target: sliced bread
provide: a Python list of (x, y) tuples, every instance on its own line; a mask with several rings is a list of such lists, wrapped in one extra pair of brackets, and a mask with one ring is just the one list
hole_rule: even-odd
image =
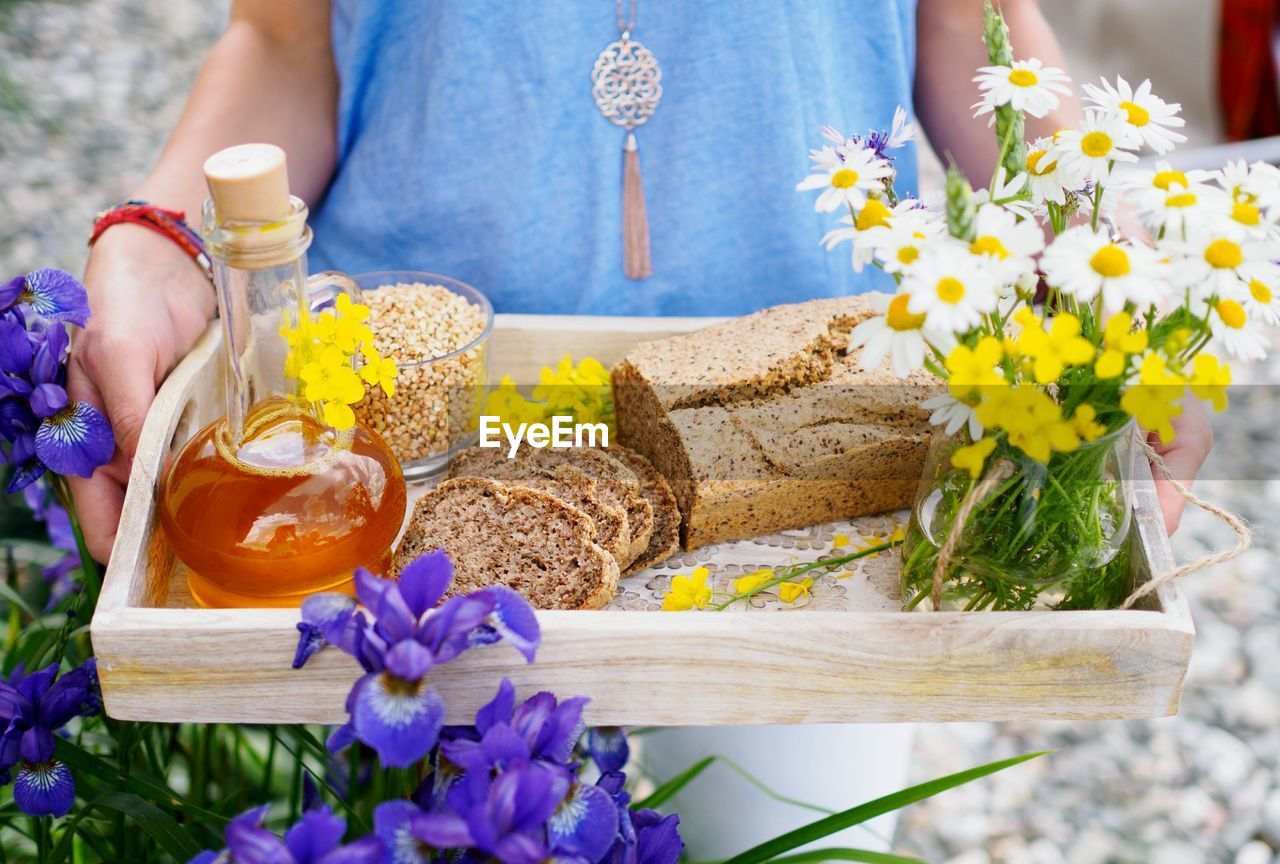
[(614, 496), (600, 490), (596, 479), (571, 464), (558, 464), (530, 455), (539, 451), (526, 447), (513, 459), (508, 459), (504, 450), (489, 448), (471, 448), (458, 454), (451, 465), (448, 477), (484, 477), (507, 485), (524, 486), (552, 494), (583, 511), (595, 524), (597, 542), (617, 560), (620, 567), (627, 567), (635, 558), (631, 554), (632, 540), (627, 511), (621, 503), (611, 500)]
[(485, 478), (465, 477), (445, 481), (417, 501), (406, 532), (393, 557), (391, 575), (397, 575), (411, 560), (436, 549), (444, 549), (453, 561), (454, 577), (450, 593), (458, 594), (495, 584), (505, 585), (521, 593), (538, 609), (599, 609), (606, 605), (616, 592), (619, 570), (616, 560), (594, 540), (595, 528), (589, 516), (552, 494), (525, 487), (510, 487)]
[(654, 520), (652, 534), (647, 547), (624, 572), (625, 576), (663, 562), (679, 550), (681, 514), (670, 486), (648, 459), (630, 448), (615, 444), (608, 449), (608, 453), (632, 470), (640, 480), (642, 493), (651, 505)]

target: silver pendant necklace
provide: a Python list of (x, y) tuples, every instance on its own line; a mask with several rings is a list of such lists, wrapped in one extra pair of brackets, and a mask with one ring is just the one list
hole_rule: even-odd
[(630, 0), (629, 17), (623, 18), (623, 0), (615, 0), (615, 10), (620, 37), (599, 53), (592, 71), (593, 99), (606, 120), (625, 129), (622, 203), (623, 269), (628, 278), (640, 280), (652, 274), (646, 206), (639, 166), (638, 148), (635, 130), (653, 115), (662, 97), (661, 70), (653, 54), (644, 44), (633, 38), (638, 0)]

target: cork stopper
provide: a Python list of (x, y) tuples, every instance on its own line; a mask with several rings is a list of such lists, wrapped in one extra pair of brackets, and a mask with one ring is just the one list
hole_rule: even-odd
[(276, 145), (264, 143), (251, 143), (228, 147), (207, 158), (203, 168), (218, 220), (225, 223), (242, 222), (275, 222), (289, 216), (292, 210), (287, 173), (285, 152)]

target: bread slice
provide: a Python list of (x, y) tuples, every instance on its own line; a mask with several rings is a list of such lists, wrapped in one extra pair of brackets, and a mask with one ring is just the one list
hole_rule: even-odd
[(665, 561), (679, 550), (681, 514), (669, 484), (646, 458), (632, 449), (619, 445), (612, 445), (607, 452), (634, 472), (641, 480), (642, 493), (651, 505), (654, 519), (652, 535), (646, 548), (634, 562), (623, 572), (625, 576)]
[(643, 494), (641, 481), (635, 472), (604, 450), (592, 448), (545, 448), (539, 451), (523, 446), (522, 451), (529, 450), (546, 464), (570, 464), (596, 479), (602, 495), (606, 500), (619, 503), (626, 510), (631, 534), (631, 545), (624, 559), (629, 562), (636, 560), (648, 547), (654, 527), (654, 508)]
[(485, 478), (466, 477), (444, 481), (417, 501), (406, 532), (394, 554), (390, 575), (397, 576), (403, 567), (421, 555), (442, 547), (450, 556), (455, 570), (450, 593), (459, 594), (500, 583), (520, 592), (538, 609), (600, 609), (615, 595), (619, 574), (617, 562), (594, 540), (595, 528), (589, 516), (550, 493), (524, 487), (509, 487)]
[(851, 327), (874, 313), (866, 295), (775, 307), (686, 334), (637, 346), (611, 370), (620, 442), (647, 457), (668, 482), (682, 514), (682, 538), (686, 549), (909, 506), (929, 442), (928, 413), (920, 403), (938, 391), (937, 381), (922, 373), (902, 381), (886, 369), (862, 370), (858, 351), (847, 351)]
[(523, 486), (550, 493), (583, 511), (594, 522), (597, 542), (616, 559), (620, 568), (628, 566), (635, 558), (631, 555), (632, 539), (626, 509), (608, 493), (600, 491), (598, 480), (572, 465), (534, 456), (541, 451), (526, 447), (511, 460), (502, 449), (473, 447), (457, 454), (450, 467), (448, 477), (484, 477), (511, 486)]

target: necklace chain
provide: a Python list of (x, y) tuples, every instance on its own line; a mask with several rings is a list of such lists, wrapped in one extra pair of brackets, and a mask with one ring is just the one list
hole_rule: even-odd
[(623, 4), (623, 0), (615, 0), (616, 20), (619, 31), (625, 35), (630, 33), (635, 29), (638, 0), (630, 0), (629, 12), (629, 16), (624, 19)]

